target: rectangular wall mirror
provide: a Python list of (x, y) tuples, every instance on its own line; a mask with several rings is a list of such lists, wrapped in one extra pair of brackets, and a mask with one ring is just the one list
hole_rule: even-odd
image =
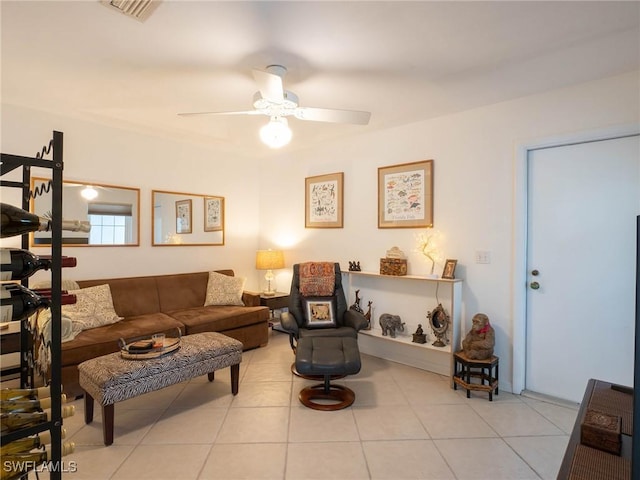
[[(63, 220), (89, 221), (91, 225), (91, 232), (75, 232), (63, 231), (62, 243), (66, 246), (139, 246), (139, 220), (140, 190), (135, 188), (93, 183), (65, 179), (63, 183)], [(31, 212), (46, 218), (52, 210), (52, 196), (50, 191), (46, 192), (44, 186), (48, 185), (49, 179), (34, 177), (31, 180), (31, 191), (39, 190), (43, 192), (31, 200)], [(47, 232), (37, 232), (31, 235), (31, 247), (46, 246), (51, 245), (51, 234)]]
[(153, 220), (152, 231), (153, 246), (181, 246), (224, 245), (224, 197), (211, 195), (203, 195), (152, 190), (152, 216)]

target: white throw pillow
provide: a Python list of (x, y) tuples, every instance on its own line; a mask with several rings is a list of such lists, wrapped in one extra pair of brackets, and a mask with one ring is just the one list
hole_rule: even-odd
[(94, 328), (118, 322), (123, 318), (118, 316), (114, 309), (112, 297), (109, 285), (106, 284), (77, 290), (70, 290), (69, 294), (75, 294), (78, 301), (74, 304), (62, 306), (62, 316), (70, 319), (75, 324), (79, 324), (82, 330)]
[(235, 305), (244, 306), (242, 296), (246, 279), (242, 277), (229, 276), (215, 272), (210, 272), (208, 281), (207, 290), (204, 306), (217, 305)]

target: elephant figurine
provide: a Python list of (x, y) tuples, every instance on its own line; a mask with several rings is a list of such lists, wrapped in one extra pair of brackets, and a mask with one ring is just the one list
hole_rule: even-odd
[(382, 335), (385, 336), (389, 335), (392, 339), (396, 337), (396, 330), (400, 331), (404, 331), (404, 327), (405, 323), (401, 322), (401, 318), (397, 315), (387, 314), (389, 313), (385, 313), (380, 316), (379, 321), (382, 331)]

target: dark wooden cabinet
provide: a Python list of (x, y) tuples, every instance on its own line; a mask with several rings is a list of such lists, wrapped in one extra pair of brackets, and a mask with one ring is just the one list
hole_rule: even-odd
[[(557, 478), (559, 480), (631, 480), (631, 466), (633, 419), (633, 389), (599, 380), (591, 379), (588, 383), (569, 441)], [(581, 444), (581, 427), (588, 410), (595, 410), (610, 415), (620, 416), (622, 420), (621, 437), (621, 455), (616, 455)]]

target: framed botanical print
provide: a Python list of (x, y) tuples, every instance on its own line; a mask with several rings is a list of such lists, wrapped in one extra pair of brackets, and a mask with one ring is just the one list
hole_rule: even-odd
[(192, 202), (191, 198), (186, 200), (180, 200), (175, 202), (176, 208), (176, 234), (187, 234), (192, 232)]
[(210, 196), (204, 196), (204, 231), (206, 232), (219, 231), (224, 229), (224, 197)]
[(317, 176), (309, 177), (305, 179), (305, 228), (343, 228), (343, 172), (335, 173)]
[(428, 228), (433, 226), (433, 159), (417, 162), (378, 168), (378, 228)]

